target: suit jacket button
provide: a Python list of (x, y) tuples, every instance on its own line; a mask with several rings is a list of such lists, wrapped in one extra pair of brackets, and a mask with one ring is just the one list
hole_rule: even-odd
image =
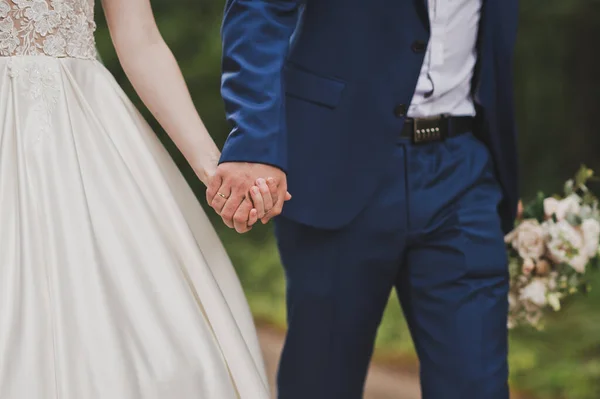
[(416, 40), (412, 45), (411, 47), (413, 52), (417, 53), (421, 53), (425, 51), (427, 47), (427, 43), (424, 41), (420, 40)]
[(407, 106), (404, 104), (398, 104), (394, 109), (394, 115), (399, 118), (403, 117), (406, 115), (407, 111)]

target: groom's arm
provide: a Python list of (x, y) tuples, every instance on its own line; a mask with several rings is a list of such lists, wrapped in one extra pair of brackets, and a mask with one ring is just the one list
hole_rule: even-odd
[(287, 165), (286, 132), (282, 70), (288, 50), (290, 38), (296, 25), (299, 6), (306, 0), (227, 0), (222, 30), (223, 49), (222, 72), (222, 86), (221, 90), (225, 105), (227, 117), (233, 128), (223, 149), (220, 162), (246, 162), (270, 165), (285, 170)]

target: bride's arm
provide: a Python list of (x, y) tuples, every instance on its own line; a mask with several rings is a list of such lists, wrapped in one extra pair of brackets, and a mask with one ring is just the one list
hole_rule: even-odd
[(102, 0), (111, 36), (123, 69), (140, 97), (191, 165), (202, 182), (207, 184), (209, 179), (214, 173), (220, 156), (220, 152), (209, 134), (196, 110), (183, 77), (174, 56), (164, 41), (156, 24), (149, 0)]

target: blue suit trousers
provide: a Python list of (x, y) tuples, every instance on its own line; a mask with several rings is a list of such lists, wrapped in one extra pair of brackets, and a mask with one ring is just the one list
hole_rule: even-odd
[(397, 291), (419, 358), (423, 399), (508, 399), (507, 334), (508, 291), (509, 281), (507, 260), (498, 208), (502, 195), (489, 149), (472, 134), (465, 134), (436, 143), (416, 144), (400, 139), (396, 144), (395, 155), (386, 167), (385, 178), (366, 208), (349, 224), (336, 230), (324, 230), (281, 218), (276, 221), (277, 240), (286, 274), (289, 330), (282, 356), (278, 378), (279, 399), (362, 399), (365, 379), (372, 354), (377, 330), (392, 290)]

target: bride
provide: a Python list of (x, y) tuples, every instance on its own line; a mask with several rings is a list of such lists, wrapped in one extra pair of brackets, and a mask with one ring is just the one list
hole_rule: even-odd
[[(196, 199), (163, 147), (108, 71), (95, 58), (93, 0), (0, 0), (0, 399), (268, 399), (268, 390), (254, 325), (238, 279), (223, 248)], [(174, 58), (160, 36), (148, 0), (102, 0), (120, 61), (139, 95), (183, 153), (202, 181), (207, 184), (216, 169), (219, 153), (196, 112)], [(236, 219), (248, 221), (235, 227), (243, 233), (266, 214), (277, 200), (275, 183), (259, 179), (236, 213)]]

